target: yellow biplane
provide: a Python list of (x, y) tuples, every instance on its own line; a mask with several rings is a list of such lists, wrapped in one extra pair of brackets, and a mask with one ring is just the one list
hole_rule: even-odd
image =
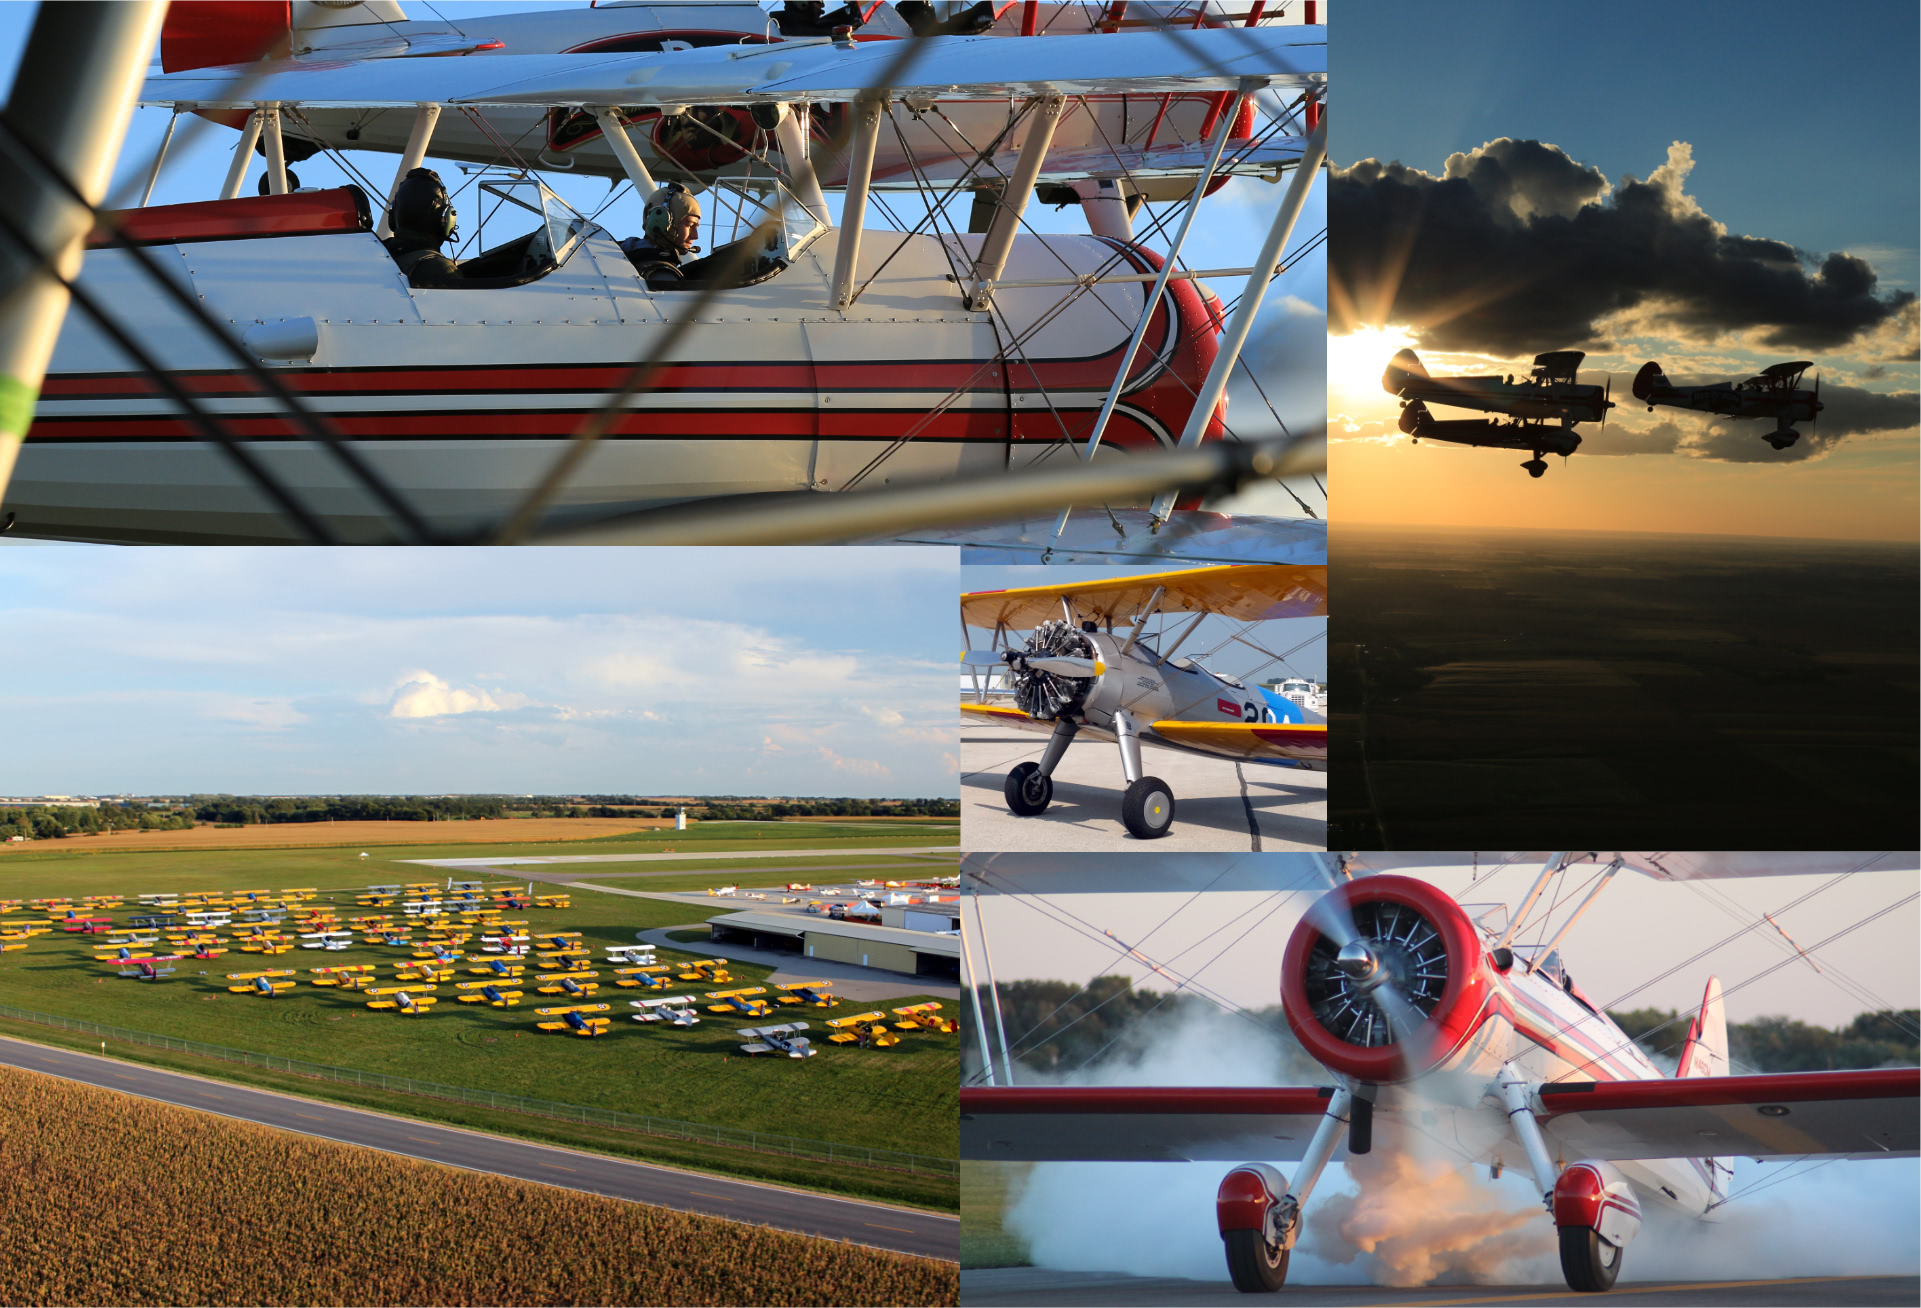
[(763, 999), (749, 997), (765, 994), (765, 987), (754, 986), (744, 988), (706, 993), (706, 999), (722, 1001), (708, 1006), (709, 1012), (757, 1018), (765, 1016), (774, 1011), (773, 1006)]
[(548, 894), (535, 896), (533, 907), (543, 909), (554, 909), (563, 910), (571, 908), (571, 896), (567, 894)]
[(421, 963), (396, 965), (395, 979), (407, 982), (442, 982), (452, 980), (455, 975), (455, 969), (448, 967), (442, 967)]
[[(963, 626), (992, 631), (991, 648), (964, 653), (963, 665), (979, 672), (1004, 674), (1012, 700), (990, 701), (985, 690), (960, 706), (965, 717), (1051, 736), (1039, 760), (1020, 763), (1007, 775), (1003, 789), (1007, 807), (1019, 817), (1037, 816), (1053, 797), (1052, 775), (1077, 737), (1116, 744), (1126, 782), (1120, 813), (1127, 831), (1141, 840), (1166, 835), (1176, 805), (1168, 783), (1144, 773), (1142, 746), (1320, 772), (1326, 769), (1326, 722), (1309, 722), (1302, 707), (1174, 654), (1210, 614), (1245, 622), (1327, 616), (1325, 566), (1258, 564), (1212, 567), (961, 595)], [(1149, 621), (1178, 614), (1195, 616), (1159, 650), (1145, 639)], [(1243, 633), (1234, 638), (1267, 654)], [(1011, 632), (1029, 633), (1018, 648)]]
[(722, 984), (732, 979), (725, 966), (725, 960), (709, 958), (693, 959), (679, 965), (683, 970), (677, 974), (677, 979), (686, 982)]
[(606, 1031), (611, 1026), (611, 1019), (602, 1017), (586, 1018), (581, 1014), (605, 1012), (610, 1006), (604, 1003), (594, 1003), (535, 1009), (538, 1015), (556, 1017), (561, 1020), (537, 1023), (537, 1028), (542, 1031), (567, 1032), (584, 1037), (595, 1037)]
[(910, 1030), (923, 1029), (945, 1034), (958, 1033), (959, 1024), (956, 1019), (935, 1013), (943, 1006), (938, 1002), (927, 1002), (891, 1009), (894, 1016), (904, 1019), (893, 1023), (895, 1030)]
[(522, 996), (522, 991), (515, 989), (503, 989), (494, 982), (463, 982), (455, 988), (472, 992), (458, 996), (458, 1002), (465, 1004), (487, 1003), (495, 1007), (516, 1007)]
[(308, 969), (313, 978), (311, 984), (317, 987), (337, 987), (357, 989), (371, 980), (376, 964), (360, 964), (312, 968)]
[(240, 981), (244, 984), (228, 987), (230, 992), (260, 995), (266, 997), (272, 997), (294, 989), (297, 983), (291, 979), (295, 974), (292, 969), (279, 969), (259, 972), (236, 974), (228, 974), (228, 980)]
[(371, 988), (363, 992), (376, 997), (367, 1003), (368, 1008), (378, 1010), (392, 1009), (399, 1015), (420, 1015), (437, 1002), (432, 992), (437, 988), (433, 985), (414, 985), (408, 986)]
[(593, 993), (597, 989), (596, 972), (586, 972), (580, 974), (534, 978), (540, 982), (536, 992), (543, 994), (577, 997)]
[(482, 966), (470, 967), (466, 970), (471, 975), (504, 979), (517, 979), (523, 975), (524, 965), (518, 962), (510, 962), (505, 959), (485, 960)]
[(548, 970), (563, 969), (576, 970), (587, 965), (591, 960), (591, 952), (585, 949), (576, 947), (563, 949), (542, 951), (538, 953), (537, 967)]
[(900, 1044), (900, 1037), (889, 1031), (886, 1024), (886, 1015), (878, 1010), (849, 1017), (829, 1020), (825, 1025), (835, 1029), (835, 1034), (828, 1036), (829, 1043), (854, 1045), (864, 1048), (882, 1048)]
[(783, 1005), (810, 1005), (821, 1008), (833, 1008), (842, 1002), (839, 997), (828, 993), (834, 982), (829, 980), (777, 984), (776, 988), (784, 993), (779, 996), (777, 1002)]
[(614, 984), (623, 988), (644, 988), (655, 989), (667, 987), (671, 968), (662, 965), (615, 968), (614, 975), (619, 978)]

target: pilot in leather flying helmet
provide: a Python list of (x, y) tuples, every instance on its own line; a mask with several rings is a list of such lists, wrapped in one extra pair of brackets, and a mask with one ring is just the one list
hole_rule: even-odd
[(395, 193), (388, 219), (394, 235), (385, 243), (413, 287), (436, 287), (458, 283), (463, 277), (458, 264), (441, 253), (439, 246), (457, 236), (457, 214), (436, 171), (422, 167), (409, 171)]
[(643, 217), (643, 236), (624, 240), (620, 245), (644, 280), (653, 285), (659, 282), (670, 286), (687, 278), (691, 267), (690, 257), (699, 250), (697, 243), (702, 212), (698, 200), (688, 188), (677, 182), (669, 181), (662, 184), (645, 206)]

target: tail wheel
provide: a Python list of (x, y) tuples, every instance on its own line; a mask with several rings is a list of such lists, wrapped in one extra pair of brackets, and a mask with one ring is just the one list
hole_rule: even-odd
[(1603, 1239), (1591, 1228), (1583, 1226), (1563, 1226), (1558, 1228), (1561, 1260), (1565, 1279), (1571, 1289), (1582, 1292), (1597, 1292), (1609, 1290), (1615, 1283), (1622, 1261), (1622, 1249)]
[(1041, 773), (1039, 764), (1030, 761), (1017, 765), (1007, 776), (1004, 783), (1004, 798), (1011, 812), (1019, 816), (1033, 816), (1042, 812), (1051, 804), (1052, 788), (1051, 778)]
[(1127, 830), (1138, 839), (1154, 839), (1165, 835), (1171, 826), (1175, 811), (1175, 803), (1170, 789), (1164, 781), (1154, 777), (1144, 777), (1129, 785), (1124, 795), (1121, 812), (1122, 820)]
[(1283, 1288), (1292, 1250), (1277, 1249), (1268, 1242), (1262, 1231), (1241, 1229), (1222, 1233), (1230, 1275), (1237, 1290), (1246, 1293), (1270, 1293)]

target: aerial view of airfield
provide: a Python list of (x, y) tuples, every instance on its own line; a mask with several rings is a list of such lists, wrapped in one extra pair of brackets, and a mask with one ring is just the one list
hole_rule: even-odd
[(1921, 1073), (1916, 852), (1672, 852), (1668, 851), (1167, 854), (1158, 848), (1119, 859), (1092, 853), (965, 855), (960, 890), (970, 1030), (963, 1033), (961, 1300), (968, 1305), (1397, 1304), (1898, 1305), (1921, 1296)]
[(1341, 485), (1328, 549), (1340, 602), (1330, 631), (1332, 844), (1386, 848), (1629, 840), (1682, 849), (1910, 844), (1915, 834), (1917, 615), (1917, 227), (1921, 227), (1915, 6), (1851, 5), (1816, 24), (1791, 5), (1612, 7), (1606, 15), (1505, 3), (1478, 7), (1470, 24), (1447, 6), (1362, 0), (1340, 56), (1347, 100), (1329, 138), (1331, 474)]
[(1328, 569), (1318, 564), (1241, 564), (1142, 573), (1119, 568), (961, 566), (960, 622), (970, 644), (961, 659), (961, 840), (969, 850), (1139, 850), (1272, 850), (1325, 848), (1327, 728), (1324, 715)]
[(918, 549), (417, 551), (401, 567), (377, 550), (279, 551), (0, 545), (0, 658), (10, 668), (0, 816), (0, 1302), (93, 1304), (952, 1304), (956, 1298), (958, 1005), (956, 735), (946, 640), (957, 568), (951, 552)]

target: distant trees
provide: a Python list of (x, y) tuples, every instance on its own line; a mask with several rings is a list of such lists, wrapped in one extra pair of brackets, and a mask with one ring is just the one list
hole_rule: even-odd
[(0, 842), (17, 835), (37, 839), (53, 839), (115, 831), (192, 828), (195, 824), (193, 813), (185, 810), (156, 809), (134, 804), (103, 803), (99, 805), (36, 805), (0, 810)]
[[(1921, 1027), (1921, 1009), (1862, 1013), (1844, 1026), (1831, 1030), (1781, 1016), (1764, 1016), (1747, 1023), (1728, 1023), (1730, 1054), (1738, 1065), (1759, 1072), (1785, 1072), (1914, 1065), (1921, 1061), (1921, 1043), (1912, 1032)], [(1677, 1059), (1692, 1020), (1692, 1014), (1649, 1008), (1608, 1013), (1610, 1017), (1649, 1052)]]
[(307, 823), (329, 821), (426, 821), (501, 818), (507, 815), (506, 801), (500, 797), (335, 796), (266, 798), (235, 796), (197, 797), (193, 815), (201, 822), (235, 824)]

